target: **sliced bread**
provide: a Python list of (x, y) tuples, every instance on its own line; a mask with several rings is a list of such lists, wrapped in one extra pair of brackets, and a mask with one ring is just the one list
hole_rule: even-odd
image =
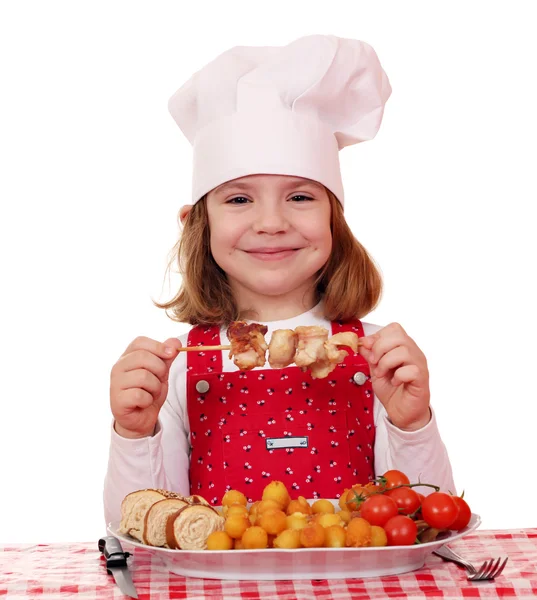
[(169, 515), (175, 513), (180, 509), (188, 505), (186, 500), (178, 498), (166, 498), (153, 503), (145, 514), (143, 530), (143, 542), (148, 545), (161, 547), (166, 545), (166, 531), (167, 519)]
[(205, 504), (190, 504), (169, 515), (167, 519), (166, 530), (166, 540), (169, 547), (173, 549), (194, 550), (205, 550), (207, 547), (206, 541), (208, 536), (215, 531), (220, 531), (224, 529), (224, 518), (220, 516), (214, 508)]
[(192, 495), (186, 498), (185, 498), (188, 503), (194, 505), (199, 504), (211, 507), (212, 508), (211, 504), (201, 496), (197, 495)]
[(142, 532), (145, 514), (152, 504), (158, 501), (166, 498), (163, 494), (156, 490), (152, 489), (147, 489), (130, 493), (124, 499), (121, 506), (121, 514), (122, 516), (119, 528), (119, 532), (128, 534), (142, 542)]

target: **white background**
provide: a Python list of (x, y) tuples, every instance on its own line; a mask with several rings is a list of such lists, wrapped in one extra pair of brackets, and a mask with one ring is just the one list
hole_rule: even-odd
[(374, 46), (394, 88), (377, 139), (342, 151), (341, 157), (347, 200), (346, 215), (355, 233), (382, 268), (386, 284), (383, 302), (367, 320), (381, 325), (398, 320), (425, 351), (429, 361), (433, 402), (458, 485), (487, 528), (536, 527), (536, 352), (535, 233), (537, 105), (536, 78), (537, 46), (531, 2), (331, 2), (318, 5), (295, 1), (265, 3), (241, 2), (198, 3), (168, 2), (3, 2), (0, 11), (1, 262), (0, 542), (91, 541), (103, 533), (102, 484), (107, 462), (109, 431), (109, 372), (132, 338), (143, 334), (160, 340), (185, 332), (150, 301), (168, 297), (164, 276), (168, 253), (178, 236), (177, 211), (190, 195), (191, 148), (167, 112), (167, 99), (195, 71), (232, 45), (281, 45), (305, 34), (322, 33), (362, 39)]

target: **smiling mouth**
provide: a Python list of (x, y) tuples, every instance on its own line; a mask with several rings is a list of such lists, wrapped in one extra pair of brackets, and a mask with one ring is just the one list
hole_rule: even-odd
[(258, 248), (251, 250), (246, 250), (245, 252), (252, 257), (260, 260), (271, 261), (281, 260), (288, 257), (292, 256), (302, 248)]

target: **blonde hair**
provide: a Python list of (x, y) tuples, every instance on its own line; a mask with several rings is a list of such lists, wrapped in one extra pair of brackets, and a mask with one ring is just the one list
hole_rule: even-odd
[[(172, 250), (167, 271), (176, 263), (182, 276), (182, 284), (176, 295), (169, 301), (163, 303), (153, 302), (157, 307), (165, 309), (171, 320), (197, 325), (202, 324), (226, 325), (244, 316), (240, 314), (225, 273), (215, 262), (210, 249), (210, 235), (206, 200), (205, 196), (193, 206), (188, 215), (180, 238)], [(379, 270), (366, 250), (353, 235), (344, 217), (343, 210), (337, 198), (327, 189), (331, 207), (332, 250), (329, 259), (318, 275), (316, 282), (316, 301), (323, 300), (324, 316), (329, 321), (345, 321), (363, 317), (376, 307), (382, 294), (382, 280)]]

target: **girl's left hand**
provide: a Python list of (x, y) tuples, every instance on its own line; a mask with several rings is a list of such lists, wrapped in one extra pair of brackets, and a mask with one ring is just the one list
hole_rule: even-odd
[(399, 324), (393, 323), (379, 330), (376, 334), (361, 338), (362, 344), (358, 351), (368, 362), (370, 366), (373, 391), (385, 408), (391, 422), (401, 430), (412, 431), (419, 429), (428, 423), (431, 415), (429, 405), (430, 400), (429, 375), (425, 355)]

